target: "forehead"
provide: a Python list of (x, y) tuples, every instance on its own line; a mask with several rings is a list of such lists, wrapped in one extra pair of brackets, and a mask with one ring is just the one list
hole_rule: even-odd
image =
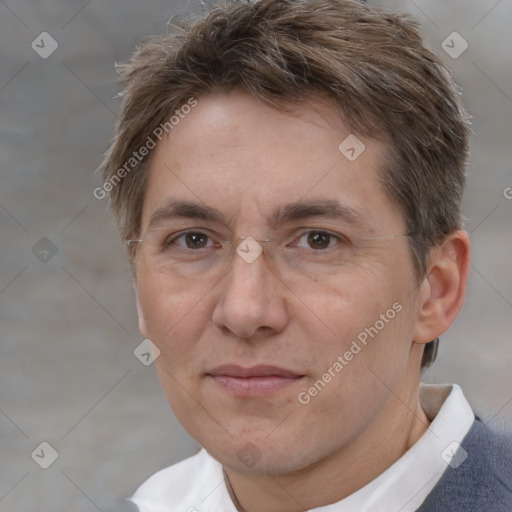
[(269, 222), (276, 217), (277, 211), (296, 202), (337, 201), (346, 212), (357, 212), (375, 230), (394, 220), (400, 222), (400, 214), (384, 192), (379, 176), (387, 156), (387, 149), (382, 143), (353, 133), (333, 106), (320, 99), (311, 99), (302, 104), (294, 106), (293, 114), (283, 113), (240, 91), (227, 94), (201, 97), (196, 105), (155, 148), (151, 158), (143, 208), (142, 230), (156, 211), (177, 200), (182, 200), (222, 212), (222, 216), (243, 224)]

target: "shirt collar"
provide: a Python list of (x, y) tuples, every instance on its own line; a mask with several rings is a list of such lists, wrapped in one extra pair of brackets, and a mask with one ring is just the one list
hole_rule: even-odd
[(339, 502), (310, 510), (314, 512), (382, 512), (388, 511), (399, 512), (415, 512), (438, 482), (453, 458), (454, 453), (473, 424), (474, 414), (459, 385), (438, 385), (420, 384), (420, 401), (431, 423), (426, 432), (406, 453), (378, 477), (359, 490)]

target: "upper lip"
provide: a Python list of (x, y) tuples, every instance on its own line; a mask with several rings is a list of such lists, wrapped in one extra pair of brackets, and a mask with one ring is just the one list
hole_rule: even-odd
[(232, 364), (228, 364), (224, 365), (218, 366), (208, 372), (207, 375), (218, 376), (224, 376), (244, 378), (251, 377), (275, 376), (293, 378), (300, 377), (301, 375), (292, 371), (270, 365), (259, 365), (247, 368)]

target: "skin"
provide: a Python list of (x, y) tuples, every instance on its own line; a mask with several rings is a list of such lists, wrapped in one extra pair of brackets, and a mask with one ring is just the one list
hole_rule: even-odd
[[(372, 241), (329, 276), (306, 274), (280, 280), (261, 257), (249, 264), (235, 255), (230, 271), (219, 281), (161, 273), (147, 264), (144, 243), (138, 249), (135, 280), (140, 331), (162, 351), (155, 364), (169, 404), (186, 431), (226, 468), (234, 492), (246, 512), (296, 512), (337, 502), (373, 480), (406, 452), (423, 434), (430, 423), (419, 402), (420, 365), (424, 344), (445, 332), (463, 305), (469, 262), (469, 240), (465, 231), (456, 231), (431, 253), (428, 275), (418, 284), (405, 236), (385, 241)], [(297, 106), (293, 116), (286, 115), (237, 90), (228, 94), (200, 98), (198, 104), (156, 148), (151, 157), (141, 223), (143, 234), (154, 211), (172, 198), (185, 199), (217, 209), (233, 222), (230, 226), (212, 225), (222, 235), (268, 237), (267, 214), (276, 206), (301, 199), (334, 199), (365, 213), (364, 227), (339, 229), (335, 220), (303, 219), (292, 227), (330, 230), (353, 236), (357, 233), (384, 235), (405, 233), (405, 221), (397, 206), (388, 198), (379, 180), (379, 171), (388, 151), (383, 143), (357, 135), (367, 148), (353, 163), (340, 153), (337, 146), (352, 132), (332, 107), (316, 98)], [(267, 363), (295, 371), (304, 377), (278, 392), (263, 397), (234, 397), (205, 374), (215, 366), (230, 362), (246, 367)], [(403, 308), (307, 405), (298, 402), (297, 395), (312, 386), (350, 346), (359, 333), (376, 322), (397, 301)], [(256, 465), (248, 468), (236, 453), (249, 442), (262, 454)], [(182, 222), (180, 229), (213, 227), (197, 219)]]

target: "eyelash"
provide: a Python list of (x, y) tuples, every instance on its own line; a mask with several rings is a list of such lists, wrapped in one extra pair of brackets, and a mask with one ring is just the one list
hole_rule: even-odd
[[(206, 236), (209, 240), (213, 240), (211, 236), (201, 231), (192, 230), (188, 230), (175, 235), (171, 238), (167, 237), (162, 244), (162, 250), (169, 250), (170, 246), (172, 245), (181, 238), (191, 234), (202, 235)], [(345, 245), (348, 243), (348, 239), (344, 235), (336, 234), (326, 230), (316, 229), (311, 229), (302, 232), (298, 237), (299, 241), (301, 239), (306, 235), (313, 233), (326, 235), (337, 240), (338, 244)], [(179, 249), (197, 252), (202, 249), (208, 249), (212, 247), (204, 247), (196, 249), (178, 246)], [(334, 248), (332, 247), (326, 247), (328, 248), (316, 250), (311, 249), (316, 252), (324, 252)]]

